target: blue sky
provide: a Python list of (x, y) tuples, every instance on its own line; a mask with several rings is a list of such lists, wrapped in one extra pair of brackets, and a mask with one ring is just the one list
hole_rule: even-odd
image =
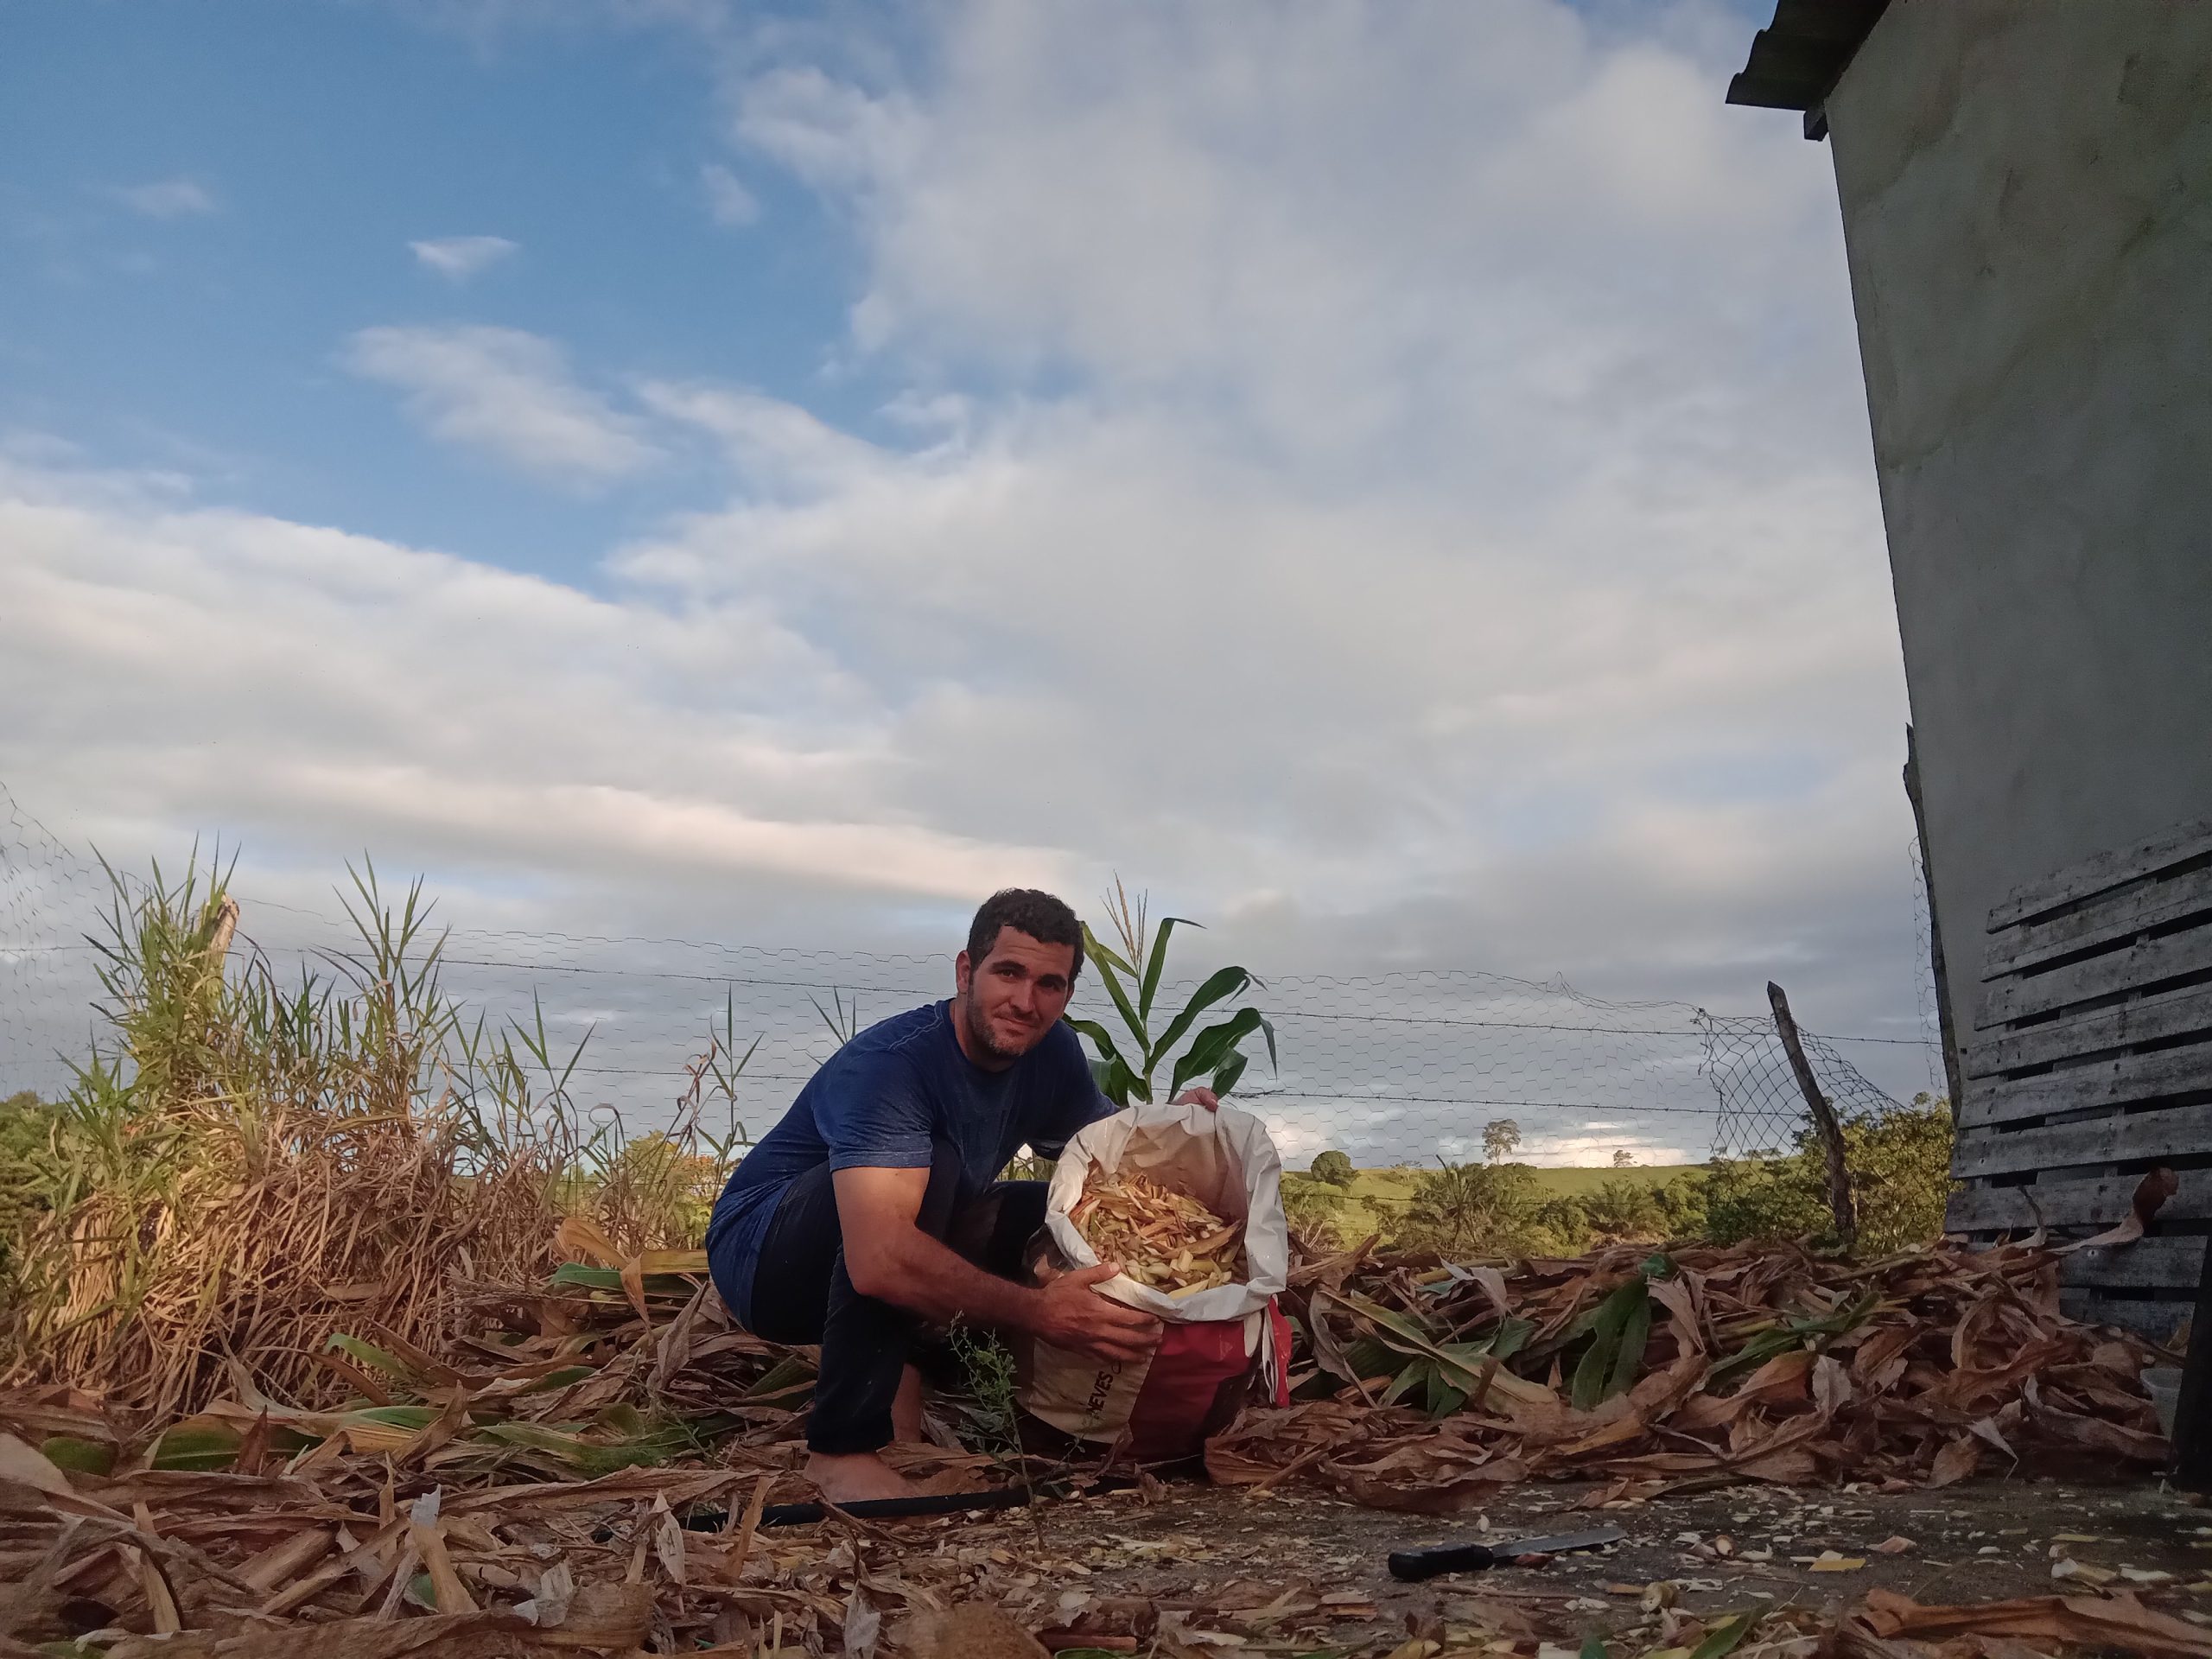
[[(13, 8), (0, 60), (1, 346), (9, 362), (0, 419), (66, 436), (115, 461), (211, 473), (226, 494), (270, 510), (587, 580), (607, 540), (671, 504), (714, 499), (702, 469), (673, 466), (651, 480), (550, 498), (422, 440), (380, 393), (337, 366), (342, 344), (359, 328), (396, 321), (493, 323), (560, 337), (581, 363), (742, 380), (863, 419), (874, 403), (863, 376), (824, 377), (856, 268), (849, 244), (811, 194), (764, 168), (740, 187), (759, 202), (760, 223), (717, 223), (705, 168), (728, 163), (716, 134), (712, 82), (687, 35), (625, 27), (447, 28), (400, 8), (265, 3), (209, 7), (42, 5)], [(455, 237), (500, 237), (513, 251), (460, 281), (423, 262), (410, 244)]]
[(193, 5), (17, 3), (0, 8), (0, 780), (70, 836), (132, 858), (220, 833), (276, 899), (318, 904), (347, 851), (422, 870), (480, 925), (917, 948), (1001, 879), (1092, 893), (1117, 868), (1261, 968), (1456, 966), (1742, 1007), (1782, 969), (1824, 1027), (1917, 1031), (1897, 649), (1827, 157), (1784, 116), (1721, 105), (1758, 16), (1729, 4), (1126, 3), (759, 8), (711, 0), (208, 0)]

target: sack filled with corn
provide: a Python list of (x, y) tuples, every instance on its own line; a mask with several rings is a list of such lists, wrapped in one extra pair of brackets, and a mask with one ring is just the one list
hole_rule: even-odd
[(1057, 1166), (1047, 1195), (1045, 1245), (1047, 1271), (1116, 1262), (1122, 1271), (1097, 1289), (1160, 1318), (1166, 1333), (1148, 1360), (1115, 1367), (1034, 1342), (1022, 1347), (1017, 1397), (1027, 1411), (1063, 1433), (1144, 1464), (1192, 1456), (1257, 1389), (1271, 1402), (1282, 1395), (1289, 1334), (1273, 1303), (1287, 1280), (1288, 1235), (1281, 1203), (1281, 1160), (1262, 1122), (1230, 1107), (1139, 1105), (1090, 1125), (1075, 1135)]

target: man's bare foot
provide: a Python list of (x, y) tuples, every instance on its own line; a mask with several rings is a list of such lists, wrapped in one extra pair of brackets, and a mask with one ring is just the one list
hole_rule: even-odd
[(861, 1501), (921, 1496), (921, 1485), (899, 1474), (876, 1452), (833, 1456), (817, 1452), (810, 1454), (805, 1473), (829, 1503), (840, 1505)]

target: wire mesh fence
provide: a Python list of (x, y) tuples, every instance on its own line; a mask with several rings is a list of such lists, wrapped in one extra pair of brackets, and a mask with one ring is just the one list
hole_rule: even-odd
[[(1265, 982), (1250, 998), (1274, 1022), (1279, 1065), (1255, 1052), (1237, 1098), (1267, 1121), (1293, 1167), (1329, 1147), (1368, 1167), (1481, 1158), (1485, 1125), (1506, 1120), (1519, 1130), (1520, 1155), (1548, 1164), (1669, 1163), (1792, 1147), (1807, 1116), (1789, 1063), (1765, 1016), (1715, 1014), (1681, 1001), (1604, 1001), (1567, 985), (1469, 970), (1420, 970), (1362, 976), (1272, 975), (1255, 962)], [(952, 958), (679, 938), (490, 930), (459, 924), (446, 931), (442, 982), (478, 1018), (543, 1029), (555, 1052), (575, 1058), (569, 1091), (629, 1135), (664, 1124), (710, 1030), (727, 1026), (752, 1053), (737, 1086), (734, 1112), (749, 1135), (762, 1134), (849, 1029), (950, 993)], [(98, 937), (111, 892), (108, 873), (44, 829), (0, 786), (0, 1096), (25, 1088), (51, 1097), (65, 1091), (96, 1030)], [(358, 943), (339, 903), (319, 912), (277, 903), (240, 884), (239, 949), (260, 950), (284, 973), (313, 970)], [(1910, 1040), (1807, 1035), (1807, 1052), (1822, 1090), (1847, 1115), (1892, 1103), (1843, 1049), (1880, 1043), (1892, 1074), (1912, 1075), (1921, 1062), (1897, 1065)], [(1077, 1010), (1111, 1020), (1094, 976), (1079, 981)]]

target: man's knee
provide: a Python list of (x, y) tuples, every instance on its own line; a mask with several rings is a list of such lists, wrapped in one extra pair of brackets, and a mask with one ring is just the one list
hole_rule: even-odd
[(957, 1147), (948, 1141), (941, 1140), (933, 1142), (929, 1179), (916, 1220), (918, 1230), (941, 1242), (949, 1240), (959, 1207), (960, 1191), (963, 1179), (963, 1162)]
[(958, 1211), (945, 1242), (965, 1259), (1005, 1278), (1020, 1276), (1022, 1251), (1045, 1220), (1046, 1183), (1033, 1181), (997, 1182)]

